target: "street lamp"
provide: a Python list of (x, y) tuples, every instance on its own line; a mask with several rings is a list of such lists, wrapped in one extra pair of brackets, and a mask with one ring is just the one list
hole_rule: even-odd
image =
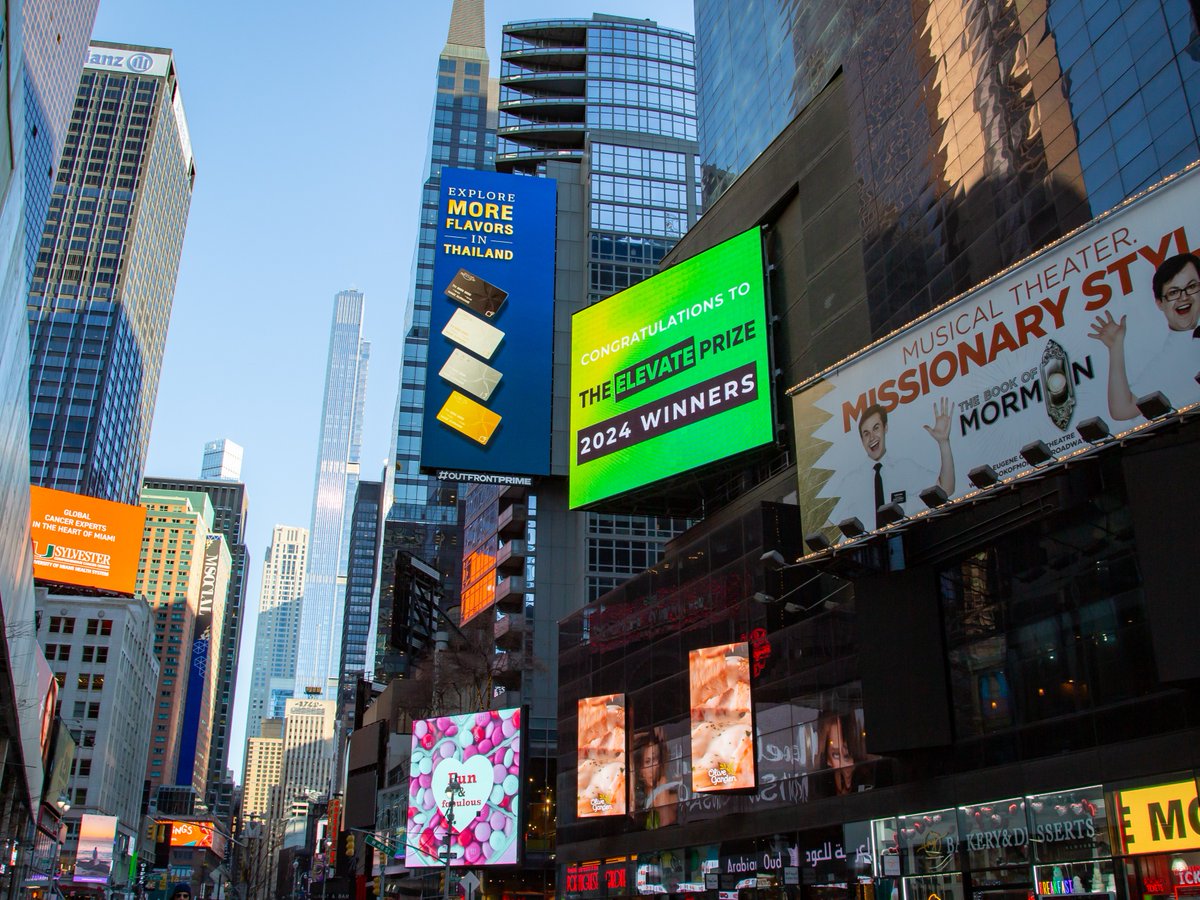
[(459, 782), (457, 773), (452, 773), (446, 789), (447, 799), (446, 819), (447, 823), (446, 839), (444, 849), (445, 859), (443, 893), (443, 900), (449, 900), (450, 894), (451, 851), (452, 847), (455, 799), (465, 795), (465, 791)]

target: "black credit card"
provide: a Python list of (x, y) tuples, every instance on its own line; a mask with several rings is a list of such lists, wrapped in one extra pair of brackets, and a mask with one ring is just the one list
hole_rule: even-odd
[(474, 312), (488, 318), (494, 317), (506, 300), (508, 293), (500, 288), (469, 272), (465, 269), (460, 269), (445, 290), (446, 296), (462, 304)]

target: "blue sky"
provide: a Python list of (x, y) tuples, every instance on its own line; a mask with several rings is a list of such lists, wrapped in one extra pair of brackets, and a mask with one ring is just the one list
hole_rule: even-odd
[[(274, 524), (309, 525), (324, 369), (334, 293), (351, 286), (366, 294), (365, 336), (372, 343), (363, 456), (363, 477), (380, 478), (388, 451), (437, 58), (446, 37), (451, 1), (363, 0), (347, 4), (320, 2), (101, 0), (94, 38), (173, 49), (198, 170), (153, 425), (147, 475), (196, 477), (205, 440), (227, 436), (245, 447), (243, 478), (248, 487), (250, 574), (230, 763), (240, 773), (244, 749), (244, 721), (263, 556)], [(579, 0), (488, 0), (488, 48), (495, 75), (499, 68), (500, 26), (506, 21), (610, 14), (654, 18), (663, 26), (693, 30), (691, 0), (613, 0), (601, 6)]]

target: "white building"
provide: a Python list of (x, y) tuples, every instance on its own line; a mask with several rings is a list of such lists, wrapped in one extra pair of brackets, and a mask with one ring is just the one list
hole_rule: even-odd
[(278, 718), (284, 715), (283, 702), (292, 695), (299, 634), (300, 608), (307, 570), (309, 538), (308, 530), (299, 526), (276, 525), (265, 558), (259, 602), (259, 610), (246, 730), (248, 738), (260, 735), (261, 721), (266, 718)]
[(261, 721), (261, 736), (248, 739), (246, 757), (243, 793), (243, 816), (248, 818), (254, 816), (267, 817), (270, 803), (271, 787), (281, 783), (284, 747), (282, 719), (266, 719)]
[(285, 706), (283, 768), (281, 780), (280, 815), (295, 815), (294, 801), (330, 794), (337, 748), (336, 731), (336, 701), (304, 698), (287, 699)]
[(60, 687), (60, 715), (78, 743), (68, 788), (69, 811), (65, 815), (68, 835), (63, 857), (72, 857), (83, 813), (118, 817), (118, 853), (127, 856), (134, 849), (141, 818), (141, 803), (160, 666), (155, 654), (155, 630), (150, 607), (144, 598), (90, 597), (54, 593), (41, 587), (37, 590), (38, 638)]
[(235, 482), (240, 481), (244, 447), (226, 438), (205, 442), (200, 478)]

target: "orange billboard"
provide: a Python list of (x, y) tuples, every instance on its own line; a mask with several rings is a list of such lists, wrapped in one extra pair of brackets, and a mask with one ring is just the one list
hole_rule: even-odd
[(35, 579), (102, 589), (131, 594), (135, 591), (145, 517), (144, 508), (36, 486), (31, 486), (31, 529)]
[(754, 751), (754, 735), (749, 644), (745, 641), (689, 651), (692, 763), (692, 789), (697, 792), (749, 789), (756, 787)]

